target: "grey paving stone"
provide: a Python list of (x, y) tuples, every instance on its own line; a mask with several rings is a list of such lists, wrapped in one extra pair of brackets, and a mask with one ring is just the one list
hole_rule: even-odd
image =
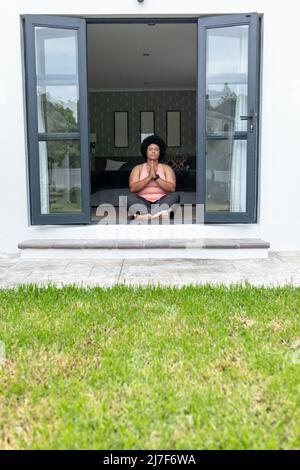
[(247, 276), (243, 276), (241, 280), (243, 284), (248, 283), (254, 286), (277, 287), (278, 283), (272, 276), (253, 276), (249, 275)]
[(234, 280), (228, 281), (228, 278), (223, 277), (218, 279), (216, 276), (203, 276), (195, 278), (188, 278), (184, 279), (181, 277), (167, 278), (147, 277), (138, 279), (136, 278), (130, 278), (126, 276), (119, 280), (126, 285), (138, 286), (149, 285), (172, 286), (198, 285), (208, 284), (217, 285), (223, 284), (224, 285), (238, 284), (242, 281), (238, 278)]
[(232, 265), (238, 272), (261, 276), (265, 273), (266, 275), (274, 273), (278, 273), (283, 272), (291, 273), (296, 272), (293, 268), (280, 260), (281, 259), (274, 258), (270, 259), (264, 259), (256, 260), (258, 259), (240, 260), (236, 260), (232, 261)]
[(188, 284), (202, 284), (206, 283), (231, 285), (248, 282), (253, 285), (262, 286), (292, 285), (300, 287), (300, 252), (273, 252), (269, 258), (265, 259), (233, 260), (193, 259), (142, 259), (92, 260), (88, 259), (72, 260), (47, 260), (43, 259), (37, 260), (25, 260), (14, 258), (12, 263), (0, 258), (0, 287), (8, 288), (23, 284), (35, 283), (39, 285), (46, 285), (50, 283), (59, 286), (74, 284), (80, 286), (100, 286), (109, 287), (117, 283), (125, 283), (129, 285), (144, 285), (153, 284), (182, 286)]
[(64, 275), (72, 276), (73, 273), (76, 276), (81, 276), (79, 275), (85, 276), (89, 276), (94, 267), (94, 263), (84, 264), (71, 263), (67, 266), (66, 266), (64, 270), (58, 271), (56, 273), (58, 276), (61, 271)]
[[(68, 260), (66, 264), (66, 268), (69, 268), (70, 266), (77, 267), (91, 267), (95, 264), (95, 260), (93, 259), (71, 259), (73, 260)], [(102, 260), (101, 261), (102, 263)]]
[(296, 273), (300, 273), (300, 260), (294, 260), (290, 259), (292, 260), (284, 260), (284, 261), (286, 268), (285, 270), (291, 272), (295, 271)]
[(91, 271), (89, 275), (89, 279), (94, 277), (106, 279), (104, 278), (114, 278), (118, 279), (119, 276), (122, 268), (122, 263), (119, 264), (117, 264), (110, 266), (103, 266), (95, 265)]
[(13, 260), (0, 260), (0, 268), (3, 269), (10, 268), (15, 265), (16, 265), (17, 261), (18, 260), (11, 261)]
[(5, 287), (12, 287), (20, 285), (26, 282), (26, 280), (31, 273), (25, 273), (27, 274), (22, 273), (18, 275), (14, 275), (10, 273), (10, 274), (4, 277), (0, 277), (0, 288)]
[(231, 266), (232, 268), (232, 260), (206, 259), (184, 258), (169, 259), (159, 258), (143, 258), (139, 259), (124, 259), (124, 267), (129, 266), (145, 266), (145, 265), (157, 267), (162, 266), (167, 266), (174, 267), (174, 269), (186, 267), (186, 268), (202, 266), (222, 266), (226, 267)]
[(225, 273), (219, 273), (217, 272), (211, 273), (195, 271), (182, 271), (182, 270), (166, 272), (145, 271), (139, 275), (135, 275), (134, 272), (123, 270), (119, 282), (129, 282), (137, 285), (139, 284), (150, 283), (164, 285), (182, 284), (213, 283), (234, 283), (238, 282), (242, 279), (241, 276)]
[(293, 257), (291, 258), (296, 258), (300, 259), (300, 251), (279, 251), (275, 252), (270, 252), (273, 254), (281, 258), (288, 258)]
[(27, 276), (25, 280), (26, 284), (31, 283), (48, 283), (46, 282), (53, 283), (62, 282), (66, 284), (80, 283), (86, 281), (89, 275), (82, 274), (78, 275), (74, 274), (61, 272), (51, 273), (37, 274), (34, 272)]
[(5, 289), (5, 290), (17, 288), (22, 284), (18, 282), (14, 283), (10, 282), (1, 282), (0, 285), (0, 289)]
[(270, 258), (266, 258), (266, 259), (257, 260), (257, 263), (264, 268), (269, 269), (267, 268), (274, 269), (285, 269), (290, 264), (281, 258), (276, 259), (274, 258), (268, 259)]
[(12, 280), (12, 276), (8, 276), (3, 273), (0, 272), (0, 287), (5, 285), (5, 284), (8, 280), (9, 282), (11, 278)]
[(293, 274), (285, 273), (274, 273), (273, 272), (272, 277), (275, 281), (281, 285), (291, 284), (294, 285), (299, 285), (300, 279), (300, 273)]
[(212, 271), (211, 267), (205, 266), (191, 269), (183, 268), (175, 270), (171, 268), (163, 267), (164, 266), (153, 268), (155, 267), (146, 267), (137, 269), (133, 266), (130, 268), (123, 268), (122, 273), (123, 276), (133, 276), (137, 277), (148, 276), (171, 279), (179, 277), (183, 279), (193, 279), (198, 278), (202, 276), (208, 275), (222, 275), (226, 277), (233, 274), (233, 270), (229, 272), (224, 270), (225, 269), (215, 267)]
[(38, 274), (39, 273), (43, 274), (44, 273), (54, 273), (63, 271), (66, 267), (66, 265), (64, 264), (60, 265), (56, 264), (57, 265), (53, 264), (46, 265), (42, 264), (38, 264), (33, 267), (33, 271)]
[(122, 264), (123, 266), (124, 261), (123, 259), (96, 259), (92, 261), (95, 268), (99, 267), (103, 268), (112, 269), (110, 268), (120, 267)]
[(1, 267), (0, 265), (0, 278), (2, 274), (3, 275), (5, 275), (8, 271), (9, 273), (9, 268), (5, 267)]
[(19, 259), (20, 259), (20, 253), (1, 253), (0, 251), (0, 260), (3, 261), (9, 261), (14, 262)]
[(18, 262), (10, 268), (7, 268), (11, 271), (9, 272), (16, 272), (14, 273), (21, 272), (26, 272), (34, 270), (35, 267), (36, 266), (31, 263), (22, 263)]
[(227, 274), (230, 273), (234, 274), (235, 270), (230, 262), (225, 263), (221, 262), (216, 262), (213, 264), (202, 262), (204, 260), (192, 260), (188, 259), (180, 260), (175, 260), (169, 259), (167, 260), (157, 259), (155, 260), (124, 260), (123, 271), (122, 269), (123, 274), (129, 273), (139, 275), (144, 275), (148, 273), (152, 275), (159, 274), (167, 276), (171, 276), (175, 273), (179, 272), (183, 275), (193, 273), (193, 275), (210, 274), (214, 272)]
[(15, 272), (38, 271), (46, 271), (46, 272), (54, 270), (60, 270), (64, 269), (67, 264), (64, 260), (48, 260), (50, 261), (44, 260), (19, 260), (16, 264), (12, 266), (12, 270)]

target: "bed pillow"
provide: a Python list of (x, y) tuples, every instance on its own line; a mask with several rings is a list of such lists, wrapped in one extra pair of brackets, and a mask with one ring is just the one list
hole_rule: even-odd
[(119, 169), (122, 170), (127, 171), (131, 171), (137, 164), (136, 162), (132, 162), (128, 161), (129, 162), (125, 162), (125, 164)]
[(118, 161), (107, 158), (106, 161), (105, 171), (116, 171), (120, 169), (122, 165), (123, 165), (127, 162), (123, 161)]

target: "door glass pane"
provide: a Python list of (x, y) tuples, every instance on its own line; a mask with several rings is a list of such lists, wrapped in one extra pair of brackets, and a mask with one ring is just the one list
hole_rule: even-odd
[(38, 118), (38, 129), (40, 133), (53, 132), (78, 132), (78, 116), (79, 112), (78, 105), (79, 96), (78, 81), (78, 62), (77, 39), (77, 31), (70, 29), (43, 27), (35, 27), (36, 54), (37, 94)]
[(206, 103), (207, 115), (206, 124), (207, 132), (219, 134), (226, 132), (236, 132), (238, 131), (247, 132), (247, 121), (240, 119), (240, 115), (247, 115), (247, 84), (242, 84), (238, 85), (234, 84), (230, 86), (226, 83), (222, 85), (218, 84), (209, 84)]
[[(39, 165), (41, 210), (41, 214), (66, 213), (77, 213), (82, 211), (81, 165), (80, 140), (63, 140), (63, 134), (72, 132), (79, 133), (79, 95), (77, 30), (52, 27), (35, 27), (35, 46), (36, 62), (38, 131), (45, 134), (47, 139), (39, 142)], [(62, 140), (48, 140), (47, 133), (62, 133)]]
[(247, 78), (248, 62), (248, 25), (241, 25), (237, 26), (229, 26), (221, 28), (209, 28), (207, 31), (207, 69), (208, 77), (212, 79), (217, 79), (221, 80), (223, 76), (232, 83), (236, 83), (242, 79), (243, 81)]
[(80, 141), (64, 140), (66, 141), (57, 141), (39, 142), (40, 183), (41, 209), (42, 214), (73, 212), (81, 212), (82, 208), (81, 201), (81, 170), (80, 147)]
[(246, 191), (247, 157), (247, 140), (230, 139), (214, 140), (207, 140), (206, 147), (207, 151), (206, 158), (206, 211), (219, 211), (242, 212), (246, 212)]
[(78, 68), (77, 35), (77, 30), (74, 30), (65, 28), (43, 27), (35, 27), (35, 34), (36, 58), (36, 71), (37, 75), (77, 75)]
[(211, 211), (218, 211), (223, 210), (233, 212), (246, 212), (246, 178), (247, 156), (247, 120), (241, 120), (241, 116), (247, 115), (248, 105), (248, 25), (241, 25), (207, 29), (206, 121), (206, 131), (209, 137), (206, 144), (206, 210)]
[(51, 132), (78, 132), (78, 90), (77, 86), (62, 86), (58, 87), (50, 86), (38, 86), (38, 129), (40, 133)]

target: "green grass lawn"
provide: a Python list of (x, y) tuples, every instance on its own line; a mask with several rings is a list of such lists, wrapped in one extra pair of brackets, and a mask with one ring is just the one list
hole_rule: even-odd
[(0, 448), (62, 449), (66, 448), (123, 449), (300, 449), (300, 324), (300, 288), (285, 287), (273, 289), (237, 286), (231, 287), (206, 285), (202, 287), (168, 288), (133, 288), (118, 286), (111, 289), (47, 288), (24, 287), (14, 290), (0, 291), (0, 339), (5, 347), (6, 360), (0, 366)]

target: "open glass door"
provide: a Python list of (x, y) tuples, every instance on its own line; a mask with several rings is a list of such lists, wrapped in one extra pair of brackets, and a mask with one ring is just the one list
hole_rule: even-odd
[(256, 13), (239, 15), (223, 15), (198, 19), (198, 133), (197, 202), (205, 205), (205, 222), (226, 223), (251, 223), (256, 221), (256, 170), (257, 148), (258, 96), (258, 73), (259, 39), (258, 17)]
[(27, 122), (29, 138), (29, 168), (32, 224), (59, 224), (90, 223), (89, 193), (88, 125), (86, 65), (86, 29), (85, 20), (66, 17), (25, 15), (25, 24), (26, 90), (27, 94)]

